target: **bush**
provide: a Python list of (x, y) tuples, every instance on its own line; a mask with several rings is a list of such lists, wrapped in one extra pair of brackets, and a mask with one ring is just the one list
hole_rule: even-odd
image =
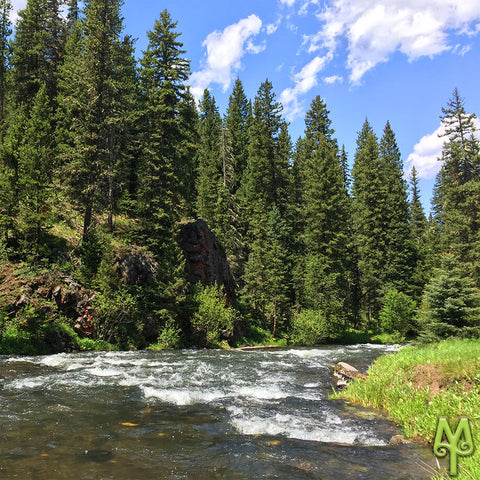
[(294, 315), (292, 322), (291, 342), (295, 345), (313, 345), (322, 343), (334, 337), (340, 330), (340, 324), (335, 320), (327, 317), (322, 310), (305, 309)]
[(131, 293), (130, 294), (125, 287), (118, 290), (110, 290), (103, 292), (97, 294), (92, 306), (92, 318), (97, 331), (97, 336), (101, 339), (109, 343), (124, 344), (129, 337), (135, 337), (138, 333), (139, 328), (138, 323), (138, 309), (136, 300)]
[(203, 287), (198, 286), (194, 295), (194, 299), (198, 307), (191, 319), (191, 323), (194, 339), (199, 346), (206, 347), (218, 347), (221, 339), (221, 333), (225, 331), (233, 331), (233, 324), (237, 314), (235, 309), (229, 304), (222, 287), (216, 285)]
[(34, 334), (24, 329), (20, 326), (12, 323), (6, 326), (4, 331), (0, 339), (0, 354), (7, 355), (33, 355), (40, 353), (39, 350), (40, 345)]
[(409, 332), (416, 330), (414, 323), (414, 316), (416, 305), (414, 301), (407, 295), (394, 289), (389, 291), (388, 291), (384, 298), (384, 303), (379, 315), (381, 330), (387, 333), (394, 334), (398, 333), (402, 337), (407, 336)]
[(182, 344), (181, 335), (181, 330), (175, 326), (173, 322), (169, 321), (165, 325), (160, 332), (157, 343), (149, 346), (147, 350), (171, 350), (180, 348)]

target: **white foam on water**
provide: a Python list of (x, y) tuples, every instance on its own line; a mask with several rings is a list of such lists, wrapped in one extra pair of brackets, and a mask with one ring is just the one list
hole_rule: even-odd
[(124, 371), (118, 369), (108, 368), (95, 367), (93, 368), (85, 370), (90, 374), (99, 377), (114, 377), (119, 376), (124, 374)]
[(33, 378), (29, 377), (30, 378), (17, 379), (12, 381), (5, 384), (5, 388), (15, 390), (34, 389), (45, 385), (48, 381), (50, 377), (37, 377)]
[(274, 400), (286, 398), (290, 395), (277, 386), (278, 385), (272, 384), (274, 385), (256, 386), (247, 386), (238, 388), (233, 390), (233, 394), (235, 394), (240, 396), (247, 397), (259, 400)]
[(316, 425), (313, 419), (304, 418), (291, 415), (284, 415), (278, 414), (271, 418), (263, 418), (256, 416), (233, 416), (230, 420), (231, 424), (239, 434), (246, 435), (256, 435), (283, 436), (287, 438), (300, 440), (353, 445), (383, 446), (386, 445), (384, 441), (375, 437), (369, 437), (367, 432), (358, 432), (347, 427), (340, 422), (331, 427)]
[(209, 403), (225, 397), (225, 393), (218, 390), (209, 391), (201, 390), (186, 390), (164, 389), (141, 385), (140, 387), (146, 399), (157, 399), (164, 402), (180, 406), (198, 404)]
[(311, 389), (320, 387), (320, 384), (318, 383), (306, 383), (305, 385), (304, 383), (304, 388), (308, 388)]
[(63, 366), (66, 364), (71, 362), (71, 356), (70, 358), (67, 354), (61, 353), (59, 354), (51, 355), (44, 357), (42, 357), (38, 363), (45, 366), (54, 367)]

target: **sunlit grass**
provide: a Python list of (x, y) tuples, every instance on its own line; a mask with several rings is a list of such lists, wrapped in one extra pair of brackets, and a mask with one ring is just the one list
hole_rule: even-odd
[[(385, 410), (395, 422), (402, 426), (406, 437), (421, 438), (431, 444), (434, 439), (438, 416), (446, 416), (453, 421), (463, 415), (470, 419), (476, 449), (473, 456), (467, 458), (459, 457), (459, 480), (480, 479), (480, 340), (452, 340), (421, 347), (406, 347), (397, 353), (380, 357), (371, 368), (367, 380), (356, 380), (346, 390), (335, 395), (336, 398), (343, 398), (366, 405)], [(440, 470), (432, 474), (435, 479), (448, 478), (447, 474)], [(424, 370), (426, 382), (420, 382), (416, 373), (420, 369)], [(432, 372), (432, 383), (428, 383), (428, 372)]]

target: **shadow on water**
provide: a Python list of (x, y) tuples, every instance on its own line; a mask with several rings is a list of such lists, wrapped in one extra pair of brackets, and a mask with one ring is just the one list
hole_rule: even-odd
[(389, 446), (389, 440), (400, 431), (376, 411), (326, 399), (331, 391), (327, 364), (344, 359), (353, 363), (367, 365), (384, 350), (378, 347), (330, 347), (315, 349), (289, 349), (279, 352), (222, 352), (200, 351), (157, 353), (149, 352), (61, 355), (20, 359), (6, 357), (0, 360), (0, 371), (4, 379), (0, 397), (0, 421), (3, 427), (0, 436), (0, 478), (48, 480), (77, 478), (82, 480), (95, 479), (135, 480), (140, 479), (269, 479), (378, 480), (429, 479), (435, 462), (430, 449), (413, 445)]

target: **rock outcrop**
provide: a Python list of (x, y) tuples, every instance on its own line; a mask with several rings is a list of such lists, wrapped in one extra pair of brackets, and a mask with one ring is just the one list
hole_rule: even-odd
[(154, 277), (158, 270), (158, 265), (148, 252), (140, 250), (132, 251), (118, 258), (118, 272), (124, 283), (131, 285), (143, 286), (149, 283)]
[(180, 224), (179, 244), (184, 254), (186, 261), (186, 271), (188, 281), (193, 284), (200, 282), (205, 285), (212, 285), (216, 282), (219, 285), (223, 285), (225, 293), (228, 299), (233, 300), (235, 293), (235, 283), (231, 274), (224, 250), (204, 220), (200, 219), (190, 222), (184, 222)]
[(340, 389), (346, 387), (351, 380), (358, 378), (366, 379), (368, 377), (361, 373), (354, 367), (344, 362), (337, 362), (331, 369), (331, 376), (334, 387)]

